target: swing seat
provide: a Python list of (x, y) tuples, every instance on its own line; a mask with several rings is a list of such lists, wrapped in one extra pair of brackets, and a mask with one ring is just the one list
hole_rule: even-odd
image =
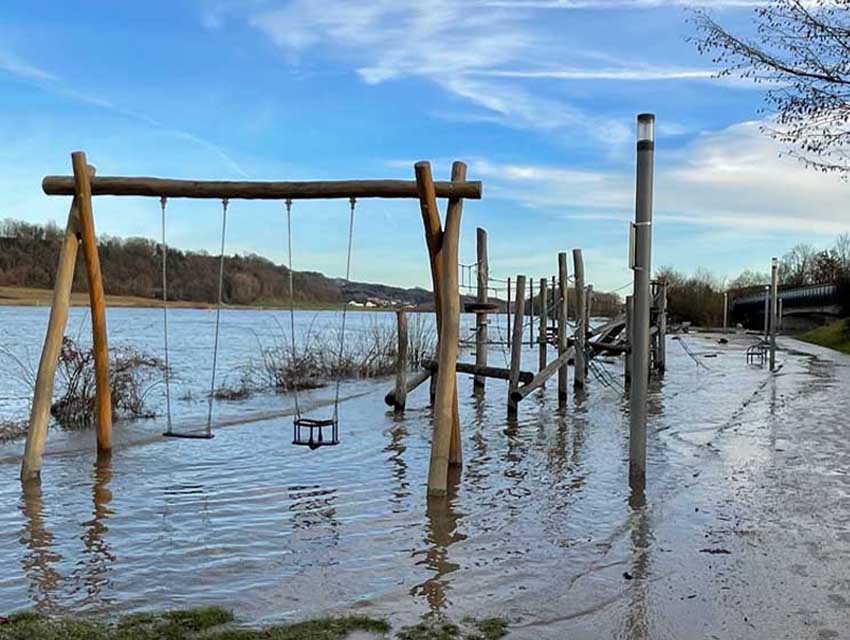
[(167, 431), (162, 433), (163, 437), (175, 438), (190, 439), (210, 439), (214, 438), (214, 434), (211, 433), (199, 432), (194, 433), (190, 432), (169, 432)]
[[(298, 417), (293, 420), (293, 440), (292, 444), (300, 446), (306, 446), (313, 450), (317, 449), (324, 446), (333, 446), (339, 444), (338, 433), (338, 424), (337, 420), (333, 418), (327, 419), (318, 419)], [(324, 429), (329, 427), (331, 428), (331, 439), (326, 439)], [(308, 436), (305, 440), (303, 430), (307, 430)], [(316, 433), (314, 437), (314, 430)]]

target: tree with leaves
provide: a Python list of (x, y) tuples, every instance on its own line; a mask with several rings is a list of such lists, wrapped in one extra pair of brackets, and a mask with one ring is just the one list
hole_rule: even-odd
[(698, 35), (692, 39), (701, 53), (712, 56), (713, 62), (721, 66), (720, 77), (740, 77), (764, 84), (767, 89), (766, 100), (771, 111), (776, 112), (772, 123), (764, 126), (765, 132), (789, 147), (789, 154), (822, 171), (846, 174), (850, 169), (850, 0), (774, 0), (755, 9), (755, 29), (752, 35), (745, 36), (733, 33), (720, 24), (705, 10), (696, 11), (692, 17)]

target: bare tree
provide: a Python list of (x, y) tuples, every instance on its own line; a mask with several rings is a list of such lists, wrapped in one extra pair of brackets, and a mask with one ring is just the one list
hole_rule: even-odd
[(801, 243), (796, 245), (782, 257), (780, 265), (780, 277), (783, 284), (797, 286), (813, 284), (816, 258), (818, 254), (817, 250), (811, 245)]
[(821, 171), (846, 173), (850, 168), (850, 4), (847, 0), (773, 0), (766, 5), (755, 8), (755, 31), (750, 37), (730, 33), (704, 10), (694, 12), (693, 19), (699, 35), (692, 39), (701, 53), (711, 55), (714, 63), (721, 66), (720, 76), (737, 76), (765, 84), (767, 105), (776, 112), (775, 124), (763, 127), (768, 134), (791, 147), (789, 153)]

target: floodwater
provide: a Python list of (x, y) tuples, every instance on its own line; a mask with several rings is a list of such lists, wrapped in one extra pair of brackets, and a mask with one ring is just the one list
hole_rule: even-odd
[[(290, 418), (262, 416), (288, 410), (291, 399), (275, 395), (257, 396), (244, 403), (216, 403), (216, 420), (231, 422), (246, 414), (252, 422), (218, 428), (212, 441), (163, 440), (161, 419), (116, 425), (117, 448), (109, 462), (95, 462), (93, 433), (51, 431), (41, 487), (22, 491), (18, 478), (21, 442), (0, 447), (0, 613), (31, 607), (57, 613), (116, 614), (154, 608), (225, 604), (246, 621), (265, 622), (356, 610), (407, 625), (430, 613), (509, 617), (514, 638), (843, 638), (850, 628), (850, 451), (846, 429), (850, 397), (850, 358), (786, 339), (777, 375), (745, 362), (744, 351), (753, 338), (740, 335), (721, 346), (713, 335), (688, 335), (668, 341), (668, 372), (651, 387), (647, 501), (631, 501), (627, 485), (628, 405), (619, 386), (620, 359), (597, 361), (611, 375), (591, 374), (588, 389), (559, 412), (552, 385), (521, 403), (518, 419), (506, 419), (504, 381), (489, 381), (485, 398), (474, 398), (469, 377), (458, 378), (465, 464), (448, 499), (425, 499), (431, 414), (424, 386), (411, 395), (405, 416), (394, 416), (382, 402), (390, 380), (344, 384), (340, 446), (313, 451), (291, 446)], [(172, 333), (181, 385), (205, 366), (209, 312), (175, 310)], [(272, 314), (233, 311), (225, 314), (223, 376), (232, 375), (256, 354), (254, 334), (268, 332)], [(159, 337), (156, 310), (113, 310), (109, 317), (112, 344), (154, 345)], [(2, 309), (4, 334), (27, 337), (36, 352), (46, 320), (46, 310)], [(207, 403), (203, 397), (176, 403), (179, 420), (203, 422)], [(526, 368), (535, 369), (536, 351), (526, 347)], [(315, 391), (308, 401), (318, 405), (332, 390)], [(494, 347), (490, 362), (502, 365), (503, 351)], [(381, 316), (354, 314), (356, 324)]]

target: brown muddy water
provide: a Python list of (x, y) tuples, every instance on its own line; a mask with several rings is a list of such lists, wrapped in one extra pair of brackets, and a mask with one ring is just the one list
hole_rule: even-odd
[[(683, 338), (701, 366), (671, 337), (667, 376), (652, 385), (647, 504), (631, 504), (627, 486), (628, 414), (623, 391), (591, 375), (588, 391), (559, 412), (552, 387), (522, 403), (517, 420), (505, 418), (505, 383), (490, 381), (485, 399), (473, 398), (470, 378), (459, 377), (465, 465), (448, 500), (425, 499), (430, 427), (426, 388), (412, 394), (404, 417), (393, 416), (382, 403), (387, 380), (345, 384), (340, 446), (315, 452), (291, 446), (290, 418), (262, 419), (271, 412), (286, 413), (290, 400), (274, 394), (216, 406), (218, 420), (232, 421), (249, 414), (253, 422), (219, 428), (213, 441), (162, 440), (160, 419), (117, 425), (118, 446), (110, 462), (95, 463), (92, 433), (51, 431), (41, 487), (23, 491), (18, 481), (20, 442), (0, 447), (0, 613), (33, 607), (52, 613), (118, 614), (142, 610), (217, 604), (232, 607), (244, 621), (266, 622), (353, 611), (388, 617), (395, 625), (410, 624), (430, 613), (508, 617), (514, 638), (850, 638), (850, 502), (848, 424), (850, 409), (850, 357), (784, 339), (778, 374), (745, 364), (744, 349), (753, 339), (741, 335), (721, 346), (714, 335), (688, 335)], [(117, 310), (109, 317), (113, 328), (130, 318), (125, 334), (156, 336), (155, 311)], [(233, 340), (258, 322), (254, 312), (226, 313)], [(203, 414), (204, 403), (187, 401), (178, 411), (187, 423)], [(18, 329), (40, 334), (44, 326), (24, 315)], [(188, 328), (208, 317), (190, 309), (183, 318)], [(248, 352), (247, 341), (224, 358), (233, 364)], [(616, 377), (622, 370), (620, 359), (599, 362)], [(193, 340), (185, 339), (185, 361), (191, 369)], [(320, 389), (309, 400), (319, 404), (329, 391)], [(490, 361), (499, 365), (505, 354), (494, 349)], [(529, 369), (537, 354), (525, 349)]]

